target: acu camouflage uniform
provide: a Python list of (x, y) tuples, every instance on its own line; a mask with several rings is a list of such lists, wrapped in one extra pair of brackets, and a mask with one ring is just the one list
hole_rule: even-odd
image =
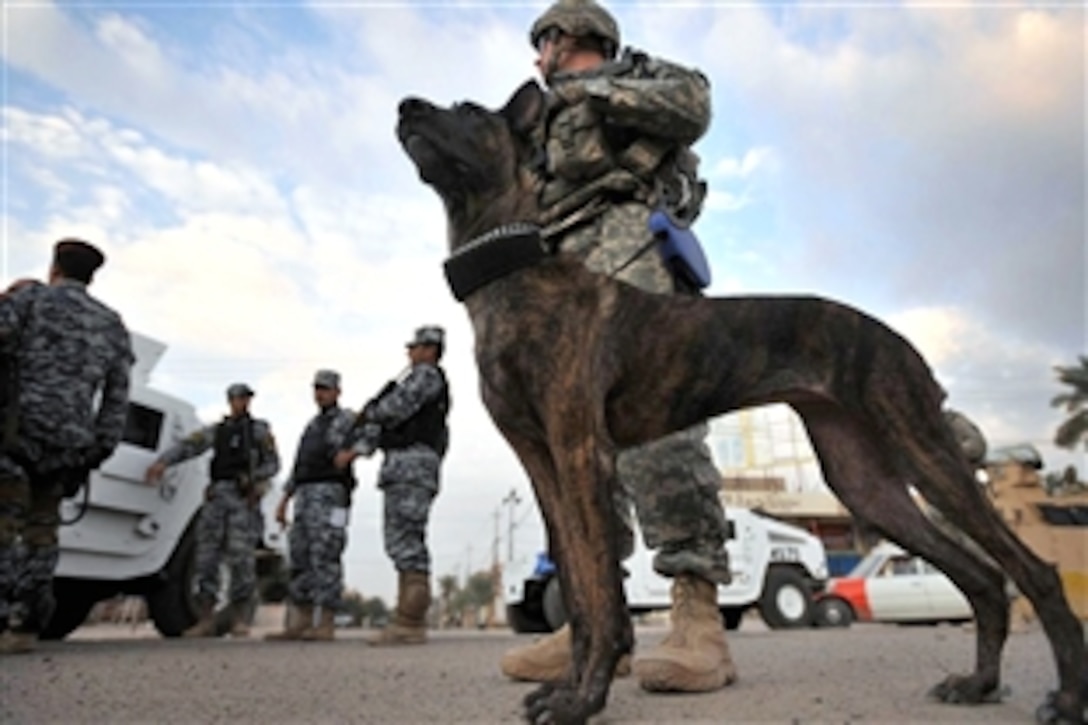
[[(710, 121), (709, 83), (700, 73), (626, 49), (620, 60), (586, 72), (552, 74), (548, 111), (541, 130), (546, 151), (545, 183), (541, 192), (542, 220), (558, 251), (579, 256), (590, 270), (611, 276), (649, 292), (665, 294), (677, 292), (677, 284), (655, 247), (647, 222), (652, 211), (663, 207), (689, 220), (697, 216), (705, 186), (693, 178), (697, 159), (688, 147), (704, 133)], [(617, 472), (621, 485), (616, 508), (626, 534), (621, 546), (626, 558), (632, 550), (631, 497), (648, 547), (657, 550), (654, 568), (668, 577), (688, 572), (722, 584), (729, 581), (728, 559), (723, 547), (727, 528), (719, 497), (720, 477), (705, 442), (708, 426), (702, 424), (617, 455)]]
[[(227, 416), (220, 422), (201, 428), (159, 456), (158, 461), (169, 466), (197, 456), (213, 448), (214, 453), (210, 466), (211, 479), (197, 523), (197, 551), (196, 555), (197, 597), (204, 606), (214, 604), (218, 599), (220, 562), (225, 559), (230, 572), (229, 602), (242, 607), (247, 606), (256, 591), (255, 549), (262, 529), (258, 525), (260, 499), (267, 489), (267, 483), (280, 469), (280, 460), (269, 423), (246, 415), (238, 418)], [(252, 460), (252, 479), (250, 475), (246, 455)]]
[[(450, 403), (447, 379), (441, 367), (430, 363), (419, 363), (401, 380), (388, 384), (381, 394), (367, 405), (362, 414), (363, 422), (353, 449), (366, 456), (378, 448), (384, 450), (384, 459), (380, 469), (378, 486), (384, 492), (384, 546), (386, 552), (399, 572), (430, 572), (431, 559), (426, 543), (426, 533), (431, 505), (439, 489), (440, 464), (448, 447), (448, 430), (445, 422)], [(435, 440), (425, 442), (420, 438), (405, 440), (400, 435), (419, 415), (439, 416), (441, 425)]]
[(302, 435), (292, 475), (283, 488), (285, 495), (294, 497), (294, 521), (289, 534), (289, 544), (291, 575), (289, 589), (291, 601), (298, 605), (312, 605), (336, 610), (340, 607), (343, 581), (341, 555), (346, 544), (346, 530), (351, 494), (355, 481), (350, 469), (336, 470), (332, 461), (337, 452), (349, 446), (349, 437), (356, 417), (353, 412), (334, 404), (324, 409), (309, 422)]
[(52, 578), (58, 559), (58, 506), (63, 496), (61, 479), (71, 470), (95, 468), (114, 451), (124, 432), (133, 354), (129, 334), (119, 314), (89, 295), (85, 283), (63, 278), (51, 285), (36, 284), (0, 298), (0, 352), (14, 370), (17, 383), (18, 426), (0, 453), (0, 632), (7, 627), (12, 603), (19, 602), (24, 608), (22, 630), (40, 632), (53, 612)]

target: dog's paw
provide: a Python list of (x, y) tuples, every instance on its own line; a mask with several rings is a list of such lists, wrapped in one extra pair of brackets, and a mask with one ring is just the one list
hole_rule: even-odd
[(589, 717), (595, 711), (570, 685), (556, 684), (544, 685), (525, 697), (525, 719), (534, 725), (581, 725), (587, 722)]
[(944, 680), (933, 687), (928, 691), (928, 696), (940, 702), (948, 704), (968, 704), (997, 703), (1009, 692), (1006, 688), (999, 688), (994, 684), (986, 683), (976, 676), (950, 675)]
[(1088, 722), (1088, 704), (1062, 702), (1070, 698), (1062, 698), (1059, 692), (1052, 691), (1047, 694), (1045, 701), (1036, 709), (1035, 716), (1036, 722), (1040, 725), (1083, 725)]

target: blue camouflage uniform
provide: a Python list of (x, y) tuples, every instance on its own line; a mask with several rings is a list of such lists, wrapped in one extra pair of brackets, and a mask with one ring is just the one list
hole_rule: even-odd
[(284, 485), (284, 495), (294, 498), (294, 520), (288, 536), (291, 572), (289, 590), (291, 601), (299, 606), (310, 605), (336, 610), (341, 602), (343, 575), (341, 558), (346, 542), (351, 492), (356, 483), (350, 468), (338, 470), (333, 463), (334, 454), (349, 446), (349, 435), (357, 418), (352, 411), (333, 404), (321, 410), (308, 424), (302, 434), (292, 475)]
[(198, 597), (202, 604), (214, 604), (218, 597), (220, 563), (225, 559), (230, 572), (230, 603), (245, 606), (256, 590), (255, 550), (260, 530), (255, 521), (255, 510), (259, 510), (260, 499), (267, 488), (267, 482), (280, 470), (280, 460), (269, 423), (246, 414), (238, 417), (226, 416), (221, 421), (198, 430), (160, 455), (158, 462), (169, 466), (197, 456), (211, 449), (215, 451), (209, 467), (211, 480), (197, 524), (197, 547), (196, 560)]
[(21, 603), (25, 609), (21, 629), (39, 633), (53, 612), (52, 578), (58, 559), (58, 507), (63, 495), (63, 479), (74, 471), (93, 469), (106, 459), (120, 442), (125, 425), (131, 366), (134, 360), (129, 334), (119, 314), (90, 295), (85, 283), (63, 277), (49, 285), (36, 284), (0, 297), (0, 353), (5, 359), (5, 368), (14, 373), (18, 427), (9, 431), (0, 454), (0, 631), (7, 629), (12, 603)]
[(414, 364), (404, 379), (389, 384), (378, 397), (366, 406), (362, 415), (364, 422), (358, 430), (355, 451), (369, 456), (377, 447), (385, 451), (377, 484), (384, 494), (384, 544), (386, 552), (399, 572), (429, 572), (431, 560), (426, 543), (426, 532), (431, 505), (439, 489), (440, 465), (448, 446), (448, 430), (446, 423), (450, 402), (447, 379), (441, 367), (430, 363)]

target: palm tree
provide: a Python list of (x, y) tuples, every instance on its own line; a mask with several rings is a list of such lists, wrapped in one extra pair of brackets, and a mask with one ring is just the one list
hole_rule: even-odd
[(1079, 359), (1080, 367), (1066, 367), (1054, 366), (1059, 381), (1072, 387), (1072, 391), (1055, 396), (1050, 403), (1054, 407), (1064, 407), (1070, 416), (1059, 426), (1055, 436), (1055, 444), (1064, 448), (1073, 448), (1082, 440), (1088, 450), (1088, 357), (1081, 355)]

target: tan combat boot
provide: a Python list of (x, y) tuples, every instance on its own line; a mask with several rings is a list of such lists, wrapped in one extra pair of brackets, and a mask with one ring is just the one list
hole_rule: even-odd
[(308, 604), (304, 605), (298, 605), (290, 604), (287, 613), (287, 622), (283, 631), (270, 633), (265, 636), (265, 640), (272, 641), (300, 641), (304, 632), (312, 627), (313, 621), (314, 607)]
[(250, 627), (249, 623), (250, 615), (250, 606), (248, 602), (237, 602), (230, 605), (230, 628), (229, 633), (232, 638), (248, 638), (250, 635)]
[(307, 641), (331, 641), (335, 639), (334, 611), (330, 607), (322, 606), (320, 612), (318, 624), (305, 629), (301, 634), (301, 639)]
[(38, 638), (38, 634), (31, 632), (17, 632), (6, 628), (0, 635), (0, 655), (7, 654), (19, 654), (31, 652), (35, 649)]
[(671, 631), (657, 647), (637, 657), (634, 662), (634, 671), (642, 689), (653, 692), (704, 692), (718, 689), (735, 681), (737, 677), (736, 668), (731, 658), (716, 597), (717, 584), (689, 574), (675, 576), (672, 588)]
[[(564, 679), (571, 665), (572, 653), (572, 632), (569, 624), (565, 624), (559, 630), (530, 644), (510, 650), (505, 653), (500, 663), (500, 669), (505, 676), (516, 680), (543, 683), (560, 681)], [(631, 658), (629, 654), (621, 656), (616, 667), (614, 677), (627, 677), (631, 671)]]
[(390, 645), (423, 644), (427, 638), (426, 614), (429, 608), (431, 600), (429, 578), (429, 572), (401, 571), (398, 577), (398, 602), (391, 623), (369, 640), (369, 644), (379, 646)]
[(214, 603), (201, 604), (198, 621), (192, 626), (184, 631), (182, 636), (186, 638), (193, 638), (214, 637), (218, 636), (214, 612)]

